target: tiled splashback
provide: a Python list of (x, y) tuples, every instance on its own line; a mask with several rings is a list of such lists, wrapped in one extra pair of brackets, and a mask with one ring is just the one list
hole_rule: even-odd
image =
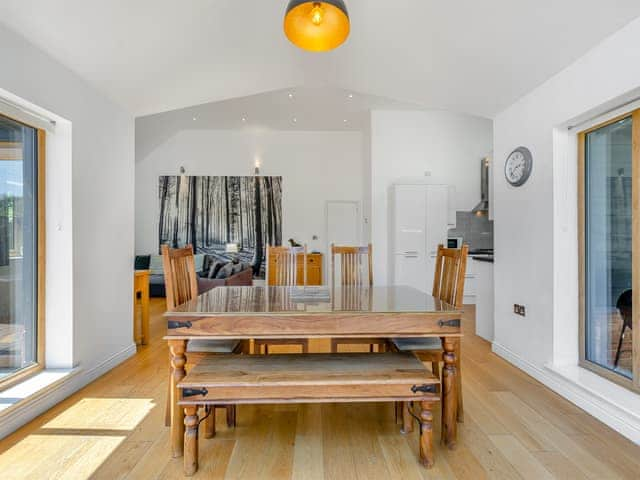
[(449, 230), (448, 237), (463, 237), (463, 241), (469, 245), (471, 250), (478, 249), (494, 249), (493, 236), (494, 230), (493, 225), (493, 221), (488, 219), (487, 215), (478, 216), (474, 213), (466, 211), (456, 211), (456, 228)]

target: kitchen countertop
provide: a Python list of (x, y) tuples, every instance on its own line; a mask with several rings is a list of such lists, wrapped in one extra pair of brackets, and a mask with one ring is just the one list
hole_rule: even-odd
[(494, 263), (494, 256), (492, 255), (470, 255), (471, 258), (477, 261), (490, 263)]

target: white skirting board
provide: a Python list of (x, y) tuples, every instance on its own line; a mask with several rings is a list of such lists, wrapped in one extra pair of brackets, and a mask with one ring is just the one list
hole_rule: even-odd
[(132, 344), (113, 355), (90, 370), (85, 370), (80, 366), (69, 371), (59, 380), (47, 386), (43, 392), (36, 392), (0, 413), (0, 439), (4, 438), (71, 395), (132, 356), (136, 353), (136, 345)]
[[(492, 351), (507, 361), (525, 372), (552, 390), (640, 446), (640, 396), (598, 376), (597, 382), (605, 382), (606, 388), (612, 394), (605, 397), (602, 392), (597, 392), (574, 380), (562, 373), (563, 369), (550, 366), (540, 367), (535, 365), (494, 341), (492, 345)], [(635, 403), (637, 410), (633, 411), (615, 401), (623, 396), (628, 397), (638, 396), (638, 401), (629, 403)], [(596, 375), (590, 372), (585, 372), (586, 375)], [(618, 396), (613, 392), (618, 392)]]

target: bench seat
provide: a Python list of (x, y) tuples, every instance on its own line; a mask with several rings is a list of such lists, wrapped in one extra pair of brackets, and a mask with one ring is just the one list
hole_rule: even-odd
[(422, 409), (419, 418), (421, 425), (420, 458), (423, 464), (428, 467), (433, 466), (431, 406), (439, 401), (438, 389), (439, 381), (412, 353), (391, 352), (374, 354), (369, 353), (331, 354), (218, 356), (207, 357), (193, 367), (178, 385), (180, 392), (179, 404), (185, 407), (185, 474), (192, 475), (197, 469), (197, 434), (199, 419), (197, 415), (198, 407), (219, 404), (305, 403), (342, 402), (420, 402)]

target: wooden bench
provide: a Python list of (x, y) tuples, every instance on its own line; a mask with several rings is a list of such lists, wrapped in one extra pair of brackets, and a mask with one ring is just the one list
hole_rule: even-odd
[(205, 358), (191, 370), (178, 385), (180, 392), (179, 404), (185, 407), (184, 468), (185, 476), (193, 475), (198, 469), (198, 430), (199, 424), (198, 407), (204, 407), (208, 410), (215, 404), (251, 404), (357, 402), (420, 402), (422, 410), (418, 417), (421, 425), (420, 450), (420, 460), (427, 468), (434, 464), (432, 444), (432, 405), (439, 401), (437, 390), (440, 381), (411, 353), (365, 353), (337, 354), (328, 354), (226, 356), (217, 356)]

